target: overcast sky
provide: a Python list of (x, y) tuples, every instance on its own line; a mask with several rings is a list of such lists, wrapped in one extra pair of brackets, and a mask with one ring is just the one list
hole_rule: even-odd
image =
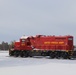
[(28, 35), (26, 36), (39, 34), (48, 35), (73, 35), (75, 40), (76, 38), (76, 0), (0, 0), (0, 42), (3, 41), (10, 42), (11, 40), (15, 40), (19, 39), (22, 35)]

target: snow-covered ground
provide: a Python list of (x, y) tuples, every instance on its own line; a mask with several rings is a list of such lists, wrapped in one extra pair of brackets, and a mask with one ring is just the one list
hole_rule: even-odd
[(71, 60), (57, 59), (52, 59), (41, 57), (27, 58), (22, 58), (18, 57), (18, 58), (13, 57), (9, 57), (8, 52), (9, 51), (6, 51), (2, 52), (4, 51), (0, 51), (0, 75), (76, 75), (76, 60)]

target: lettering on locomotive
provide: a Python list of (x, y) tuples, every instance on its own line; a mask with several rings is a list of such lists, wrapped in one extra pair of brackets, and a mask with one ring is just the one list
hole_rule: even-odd
[(64, 44), (64, 42), (44, 42), (44, 44)]

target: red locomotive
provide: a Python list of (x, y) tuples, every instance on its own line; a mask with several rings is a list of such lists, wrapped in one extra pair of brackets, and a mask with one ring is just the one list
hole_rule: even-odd
[(32, 36), (26, 37), (24, 36), (20, 38), (20, 41), (15, 42), (14, 47), (14, 48), (9, 50), (9, 54), (10, 56), (14, 56), (19, 57), (17, 56), (26, 57), (31, 56), (29, 57), (36, 56), (50, 56), (52, 58), (71, 58), (72, 54), (73, 55), (74, 50), (73, 47), (74, 49), (73, 42), (73, 36), (68, 35), (66, 36), (53, 36), (39, 35), (35, 35), (37, 36)]

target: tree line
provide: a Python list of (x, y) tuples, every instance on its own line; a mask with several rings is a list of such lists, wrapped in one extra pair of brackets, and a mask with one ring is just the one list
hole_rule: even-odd
[(13, 45), (15, 41), (11, 41), (10, 44), (7, 42), (2, 41), (2, 43), (0, 43), (0, 50), (9, 50), (9, 48)]

